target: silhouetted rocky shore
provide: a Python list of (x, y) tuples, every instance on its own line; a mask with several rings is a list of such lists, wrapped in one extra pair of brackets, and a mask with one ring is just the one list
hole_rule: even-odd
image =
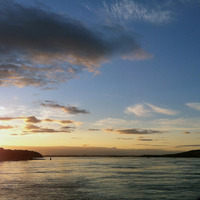
[(22, 150), (11, 150), (0, 148), (0, 161), (16, 161), (27, 160), (31, 160), (39, 158), (40, 158), (44, 157), (39, 153), (34, 151)]

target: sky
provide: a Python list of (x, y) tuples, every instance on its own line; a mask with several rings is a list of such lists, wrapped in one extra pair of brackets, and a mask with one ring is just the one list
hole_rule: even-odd
[(0, 95), (0, 146), (15, 148), (46, 148), (46, 155), (53, 149), (60, 149), (59, 153), (67, 154), (70, 148), (75, 149), (80, 153), (85, 150), (92, 154), (99, 153), (99, 149), (104, 152), (127, 153), (146, 153), (170, 151), (177, 152), (200, 148), (200, 61), (199, 57), (200, 47), (200, 28), (199, 24), (200, 12), (200, 0), (168, 0), (164, 1), (152, 0), (63, 0), (0, 0)]

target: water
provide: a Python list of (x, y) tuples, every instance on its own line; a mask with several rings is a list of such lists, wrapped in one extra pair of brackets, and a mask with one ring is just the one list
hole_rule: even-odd
[(0, 162), (0, 199), (3, 200), (197, 200), (200, 196), (200, 159), (188, 158), (105, 158), (89, 158), (81, 157), (77, 158), (54, 158), (50, 162), (49, 158), (45, 160), (24, 161), (12, 162)]

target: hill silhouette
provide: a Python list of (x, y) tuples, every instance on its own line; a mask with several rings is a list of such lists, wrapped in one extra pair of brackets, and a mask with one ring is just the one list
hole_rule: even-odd
[(13, 161), (28, 160), (32, 160), (36, 158), (42, 158), (43, 156), (39, 153), (34, 151), (22, 150), (12, 150), (0, 148), (0, 161)]
[(196, 157), (200, 158), (200, 150), (193, 150), (185, 152), (175, 154), (171, 154), (157, 155), (144, 155), (141, 157), (186, 157), (184, 158), (190, 157), (194, 158)]

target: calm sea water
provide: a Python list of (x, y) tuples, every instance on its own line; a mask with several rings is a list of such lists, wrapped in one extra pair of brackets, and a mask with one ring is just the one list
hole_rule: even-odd
[(48, 157), (46, 160), (23, 161), (13, 162), (0, 162), (0, 199), (3, 200), (197, 200), (200, 196), (200, 159), (186, 158), (85, 158), (54, 158), (50, 161)]

